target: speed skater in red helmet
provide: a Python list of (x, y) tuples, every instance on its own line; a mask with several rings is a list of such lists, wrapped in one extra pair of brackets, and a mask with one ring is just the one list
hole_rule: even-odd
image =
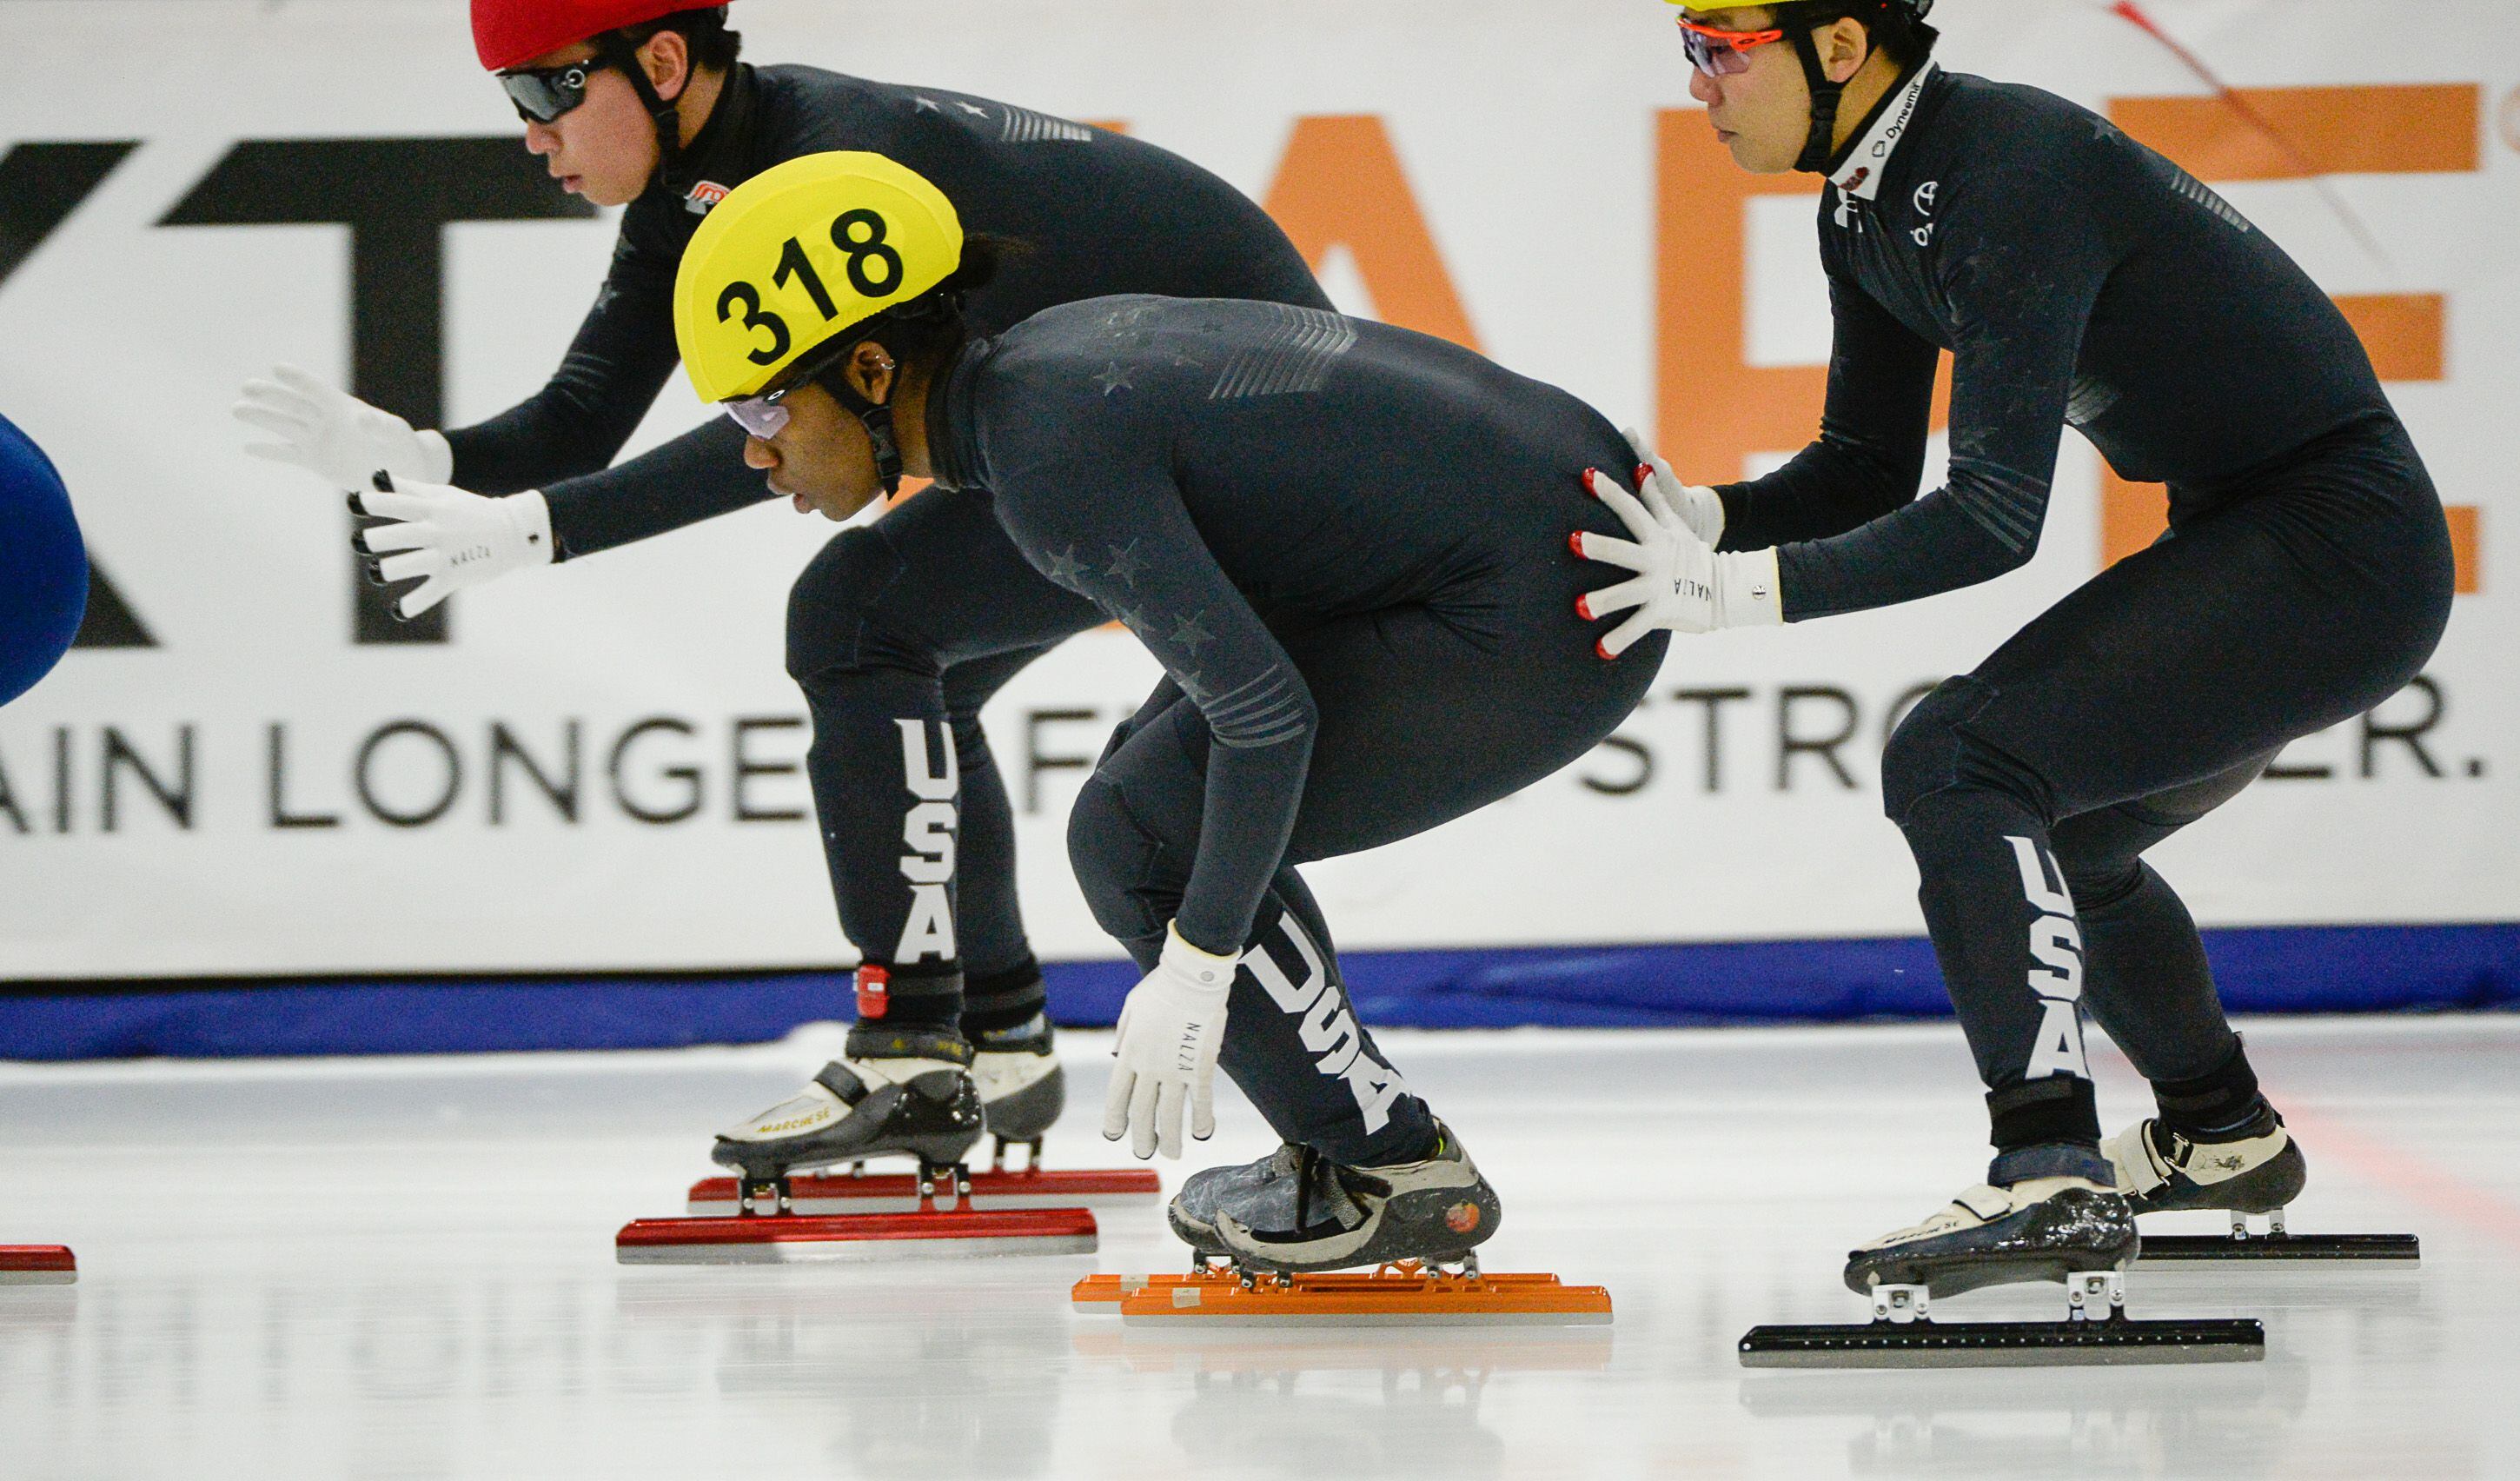
[[(525, 143), (563, 185), (598, 202), (625, 202), (609, 270), (562, 364), (539, 393), (484, 422), (443, 432), (418, 428), (295, 371), (250, 385), (240, 415), (273, 436), (259, 452), (312, 470), (389, 520), (359, 537), (406, 615), (502, 573), (593, 555), (759, 503), (776, 492), (742, 462), (742, 432), (722, 417), (615, 467), (613, 461), (677, 365), (671, 290), (688, 246), (728, 193), (784, 162), (833, 152), (877, 150), (920, 173), (982, 249), (952, 286), (962, 316), (983, 333), (998, 333), (1054, 304), (1123, 292), (1329, 306), (1302, 257), (1259, 205), (1203, 168), (1147, 142), (984, 97), (745, 60), (726, 11), (637, 0), (479, 0), (473, 11), (476, 46), (524, 121)], [(842, 931), (867, 966), (851, 1069), (807, 1092), (894, 1083), (871, 1058), (932, 1058), (976, 1082), (993, 1133), (1034, 1142), (1061, 1104), (1042, 977), (1016, 902), (1013, 813), (977, 715), (985, 700), (1050, 648), (1104, 620), (1096, 607), (1034, 572), (990, 516), (982, 489), (929, 490), (832, 541), (799, 577), (791, 597), (787, 665), (803, 690), (815, 729), (806, 766)], [(797, 1148), (747, 1122), (746, 1157), (777, 1160)], [(915, 820), (927, 850), (905, 856), (904, 830)], [(395, 489), (368, 489), (382, 469)]]

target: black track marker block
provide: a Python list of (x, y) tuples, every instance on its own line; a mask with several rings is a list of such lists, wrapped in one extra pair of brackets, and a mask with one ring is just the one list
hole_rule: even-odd
[(1756, 1368), (1885, 1368), (2153, 1364), (2262, 1361), (2265, 1355), (2265, 1327), (2254, 1319), (2139, 1321), (2122, 1318), (2105, 1322), (1939, 1323), (1928, 1321), (1832, 1325), (1769, 1325), (1752, 1328), (1738, 1343), (1741, 1365)]

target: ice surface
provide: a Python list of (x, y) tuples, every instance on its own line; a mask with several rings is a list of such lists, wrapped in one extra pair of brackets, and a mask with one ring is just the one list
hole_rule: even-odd
[[(69, 1242), (81, 1264), (76, 1287), (0, 1287), (0, 1476), (17, 1477), (1065, 1477), (1974, 1476), (2452, 1477), (2520, 1473), (2519, 1019), (2414, 1018), (2257, 1024), (2252, 1055), (2309, 1152), (2314, 1184), (2292, 1218), (2298, 1232), (2415, 1231), (2426, 1242), (2420, 1268), (2184, 1267), (2138, 1271), (2128, 1283), (2137, 1315), (2260, 1315), (2270, 1334), (2264, 1365), (1934, 1372), (1744, 1372), (1732, 1345), (1754, 1323), (1860, 1320), (1836, 1274), (1849, 1243), (1912, 1220), (1983, 1173), (1982, 1113), (1962, 1044), (1949, 1027), (1387, 1036), (1386, 1047), (1464, 1138), (1506, 1199), (1487, 1263), (1610, 1286), (1616, 1325), (1564, 1331), (1141, 1332), (1068, 1311), (1067, 1285), (1088, 1271), (1174, 1270), (1184, 1258), (1153, 1208), (1103, 1211), (1101, 1255), (969, 1264), (757, 1269), (619, 1268), (610, 1235), (628, 1217), (676, 1213), (716, 1129), (788, 1093), (838, 1045), (829, 1030), (745, 1050), (440, 1059), (0, 1067), (0, 1242)], [(1050, 1147), (1055, 1166), (1109, 1160), (1094, 1129), (1107, 1039), (1066, 1037), (1075, 1104)], [(1233, 1101), (1215, 1142), (1165, 1175), (1269, 1149), (1257, 1117)], [(1938, 1302), (1941, 1317), (2051, 1315), (2053, 1290)], [(2144, 1108), (2138, 1084), (2108, 1057), (2101, 1098), (2111, 1128)]]

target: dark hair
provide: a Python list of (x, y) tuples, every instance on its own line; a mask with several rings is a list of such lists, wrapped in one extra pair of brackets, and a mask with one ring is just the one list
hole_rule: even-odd
[(670, 29), (684, 37), (693, 67), (712, 71), (730, 71), (741, 54), (742, 35), (727, 26), (727, 8), (721, 5), (678, 12), (659, 19), (624, 28), (616, 32), (633, 51), (657, 35)]
[[(882, 344), (902, 368), (917, 364), (931, 373), (958, 351), (970, 333), (964, 309), (968, 295), (987, 287), (1008, 259), (1026, 255), (1033, 249), (1028, 242), (988, 234), (973, 234), (966, 239), (961, 262), (956, 271), (934, 289), (908, 303), (894, 306), (846, 332), (851, 349), (870, 340)], [(849, 351), (845, 349), (816, 380), (842, 374)]]
[(1939, 38), (1939, 30), (1920, 18), (1923, 7), (1912, 8), (1907, 0), (1786, 0), (1776, 9), (1813, 29), (1839, 19), (1854, 19), (1866, 25), (1873, 47), (1890, 58), (1903, 71), (1915, 67), (1930, 56)]

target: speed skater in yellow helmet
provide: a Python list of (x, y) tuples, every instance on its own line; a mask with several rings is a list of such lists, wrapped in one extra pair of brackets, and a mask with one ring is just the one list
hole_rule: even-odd
[[(675, 285), (673, 314), (679, 353), (699, 399), (722, 406), (754, 438), (769, 439), (788, 422), (787, 394), (834, 365), (878, 325), (951, 314), (958, 301), (951, 284), (962, 267), (967, 243), (959, 214), (945, 195), (922, 175), (880, 154), (832, 151), (787, 160), (742, 183), (710, 211), (683, 255)], [(831, 377), (825, 387), (866, 426), (887, 493), (897, 488), (902, 470), (889, 405)]]

